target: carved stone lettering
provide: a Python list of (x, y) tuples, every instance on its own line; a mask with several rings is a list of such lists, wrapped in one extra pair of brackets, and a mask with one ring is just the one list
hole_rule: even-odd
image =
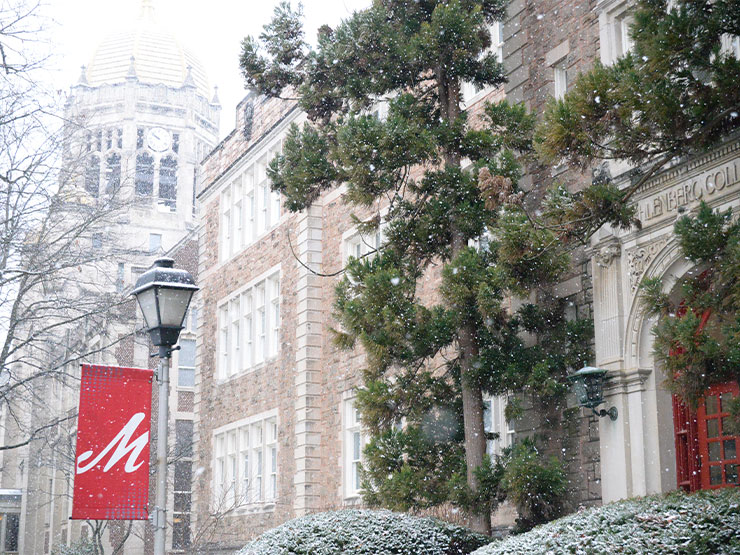
[(723, 194), (736, 187), (740, 184), (740, 160), (733, 160), (718, 167), (704, 172), (686, 182), (670, 187), (638, 201), (637, 211), (638, 217), (643, 224), (649, 224), (665, 217), (674, 216), (677, 210), (688, 205), (696, 205), (702, 200), (707, 201), (718, 195)]

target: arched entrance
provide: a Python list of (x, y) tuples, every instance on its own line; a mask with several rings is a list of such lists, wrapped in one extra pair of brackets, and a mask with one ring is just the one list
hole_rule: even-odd
[[(740, 396), (737, 380), (712, 385), (705, 393), (695, 411), (674, 394), (672, 400), (676, 469), (676, 487), (690, 492), (702, 489), (714, 489), (740, 485), (738, 480), (740, 436), (730, 430), (729, 400)], [(679, 306), (674, 317), (681, 318), (687, 313), (681, 298), (681, 282), (688, 277), (696, 276), (699, 269), (687, 266), (686, 260), (675, 260), (676, 246), (669, 244), (665, 250), (664, 264), (669, 260), (674, 259), (664, 270), (663, 274), (656, 271), (660, 267), (649, 269), (664, 279), (665, 290), (670, 291), (673, 302)], [(702, 314), (696, 314), (701, 317), (698, 330), (704, 329), (712, 314), (708, 309)], [(680, 355), (684, 348), (676, 345), (674, 355)]]

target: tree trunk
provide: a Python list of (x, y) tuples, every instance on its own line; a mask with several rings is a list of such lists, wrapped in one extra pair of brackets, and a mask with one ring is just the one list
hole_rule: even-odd
[[(472, 365), (478, 354), (478, 346), (476, 338), (476, 331), (472, 323), (466, 322), (461, 327), (458, 333), (459, 359), (461, 371), (461, 388), (463, 408), (464, 438), (468, 487), (474, 492), (479, 491), (479, 483), (475, 475), (475, 470), (482, 465), (486, 450), (486, 439), (484, 427), (484, 415), (482, 389), (470, 379)], [(459, 105), (460, 89), (457, 79), (448, 80), (444, 70), (441, 66), (437, 71), (438, 86), (440, 93), (440, 104), (442, 111), (442, 117), (452, 122), (460, 115)], [(472, 512), (470, 516), (470, 526), (473, 530), (489, 535), (491, 534), (491, 515)], [(453, 220), (452, 225), (452, 242), (451, 247), (453, 260), (467, 247), (467, 239)], [(445, 162), (447, 166), (460, 166), (460, 158), (456, 153), (445, 152)]]
[[(472, 364), (478, 353), (478, 348), (474, 329), (471, 323), (465, 323), (458, 331), (459, 357), (461, 372), (461, 383), (467, 477), (467, 483), (472, 491), (477, 492), (480, 487), (474, 471), (483, 464), (483, 460), (486, 453), (486, 439), (484, 427), (484, 411), (482, 391), (478, 385), (472, 382), (470, 377)], [(471, 528), (476, 531), (491, 535), (491, 521), (490, 514), (483, 514), (471, 513)], [(453, 231), (455, 235), (453, 239), (453, 256), (465, 247), (455, 248), (456, 239), (460, 239), (461, 234)]]

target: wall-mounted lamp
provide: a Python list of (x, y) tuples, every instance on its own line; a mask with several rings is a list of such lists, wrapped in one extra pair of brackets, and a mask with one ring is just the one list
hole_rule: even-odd
[(609, 416), (612, 421), (616, 420), (618, 416), (618, 412), (616, 407), (612, 407), (608, 410), (602, 409), (598, 411), (594, 408), (604, 403), (603, 394), (603, 388), (607, 370), (594, 367), (587, 366), (567, 377), (571, 382), (580, 406), (592, 409), (593, 413), (600, 417)]

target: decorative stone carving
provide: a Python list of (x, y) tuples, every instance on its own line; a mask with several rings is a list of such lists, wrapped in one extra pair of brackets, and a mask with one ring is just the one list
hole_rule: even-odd
[(613, 260), (621, 255), (621, 246), (617, 243), (610, 243), (599, 249), (594, 255), (594, 260), (599, 267), (605, 268), (609, 266)]
[(658, 253), (664, 248), (668, 241), (668, 238), (664, 236), (648, 244), (630, 249), (627, 252), (628, 267), (631, 290), (634, 293), (637, 289), (645, 271)]

